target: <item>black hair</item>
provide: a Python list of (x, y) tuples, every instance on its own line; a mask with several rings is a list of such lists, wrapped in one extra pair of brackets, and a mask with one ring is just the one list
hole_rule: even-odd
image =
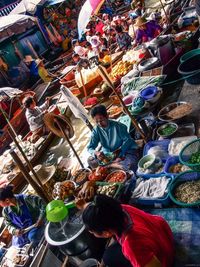
[(72, 42), (73, 47), (75, 44), (78, 40), (79, 39), (73, 39)]
[(29, 96), (31, 97), (27, 97), (24, 102), (25, 109), (26, 108), (30, 108), (30, 107), (33, 102), (33, 97)]
[(6, 187), (0, 188), (0, 201), (5, 201), (7, 198), (10, 199), (14, 198), (13, 190), (14, 186), (12, 185), (7, 185)]
[(92, 46), (90, 42), (86, 42), (85, 46), (87, 47), (91, 47)]
[(104, 105), (99, 105), (95, 106), (93, 109), (92, 107), (91, 114), (92, 118), (93, 118), (97, 115), (101, 115), (107, 117), (108, 116), (106, 108)]
[(119, 25), (118, 24), (115, 28), (116, 32), (119, 33), (123, 32), (123, 30), (121, 26)]
[(120, 237), (124, 231), (125, 225), (126, 216), (119, 202), (112, 198), (105, 195), (97, 195), (94, 200), (94, 202), (90, 203), (85, 209), (82, 215), (83, 222), (88, 230), (100, 234), (105, 231), (109, 231), (110, 230), (114, 232)]
[(76, 53), (73, 53), (72, 55), (72, 59), (73, 57), (77, 57), (78, 55), (78, 57), (80, 56)]

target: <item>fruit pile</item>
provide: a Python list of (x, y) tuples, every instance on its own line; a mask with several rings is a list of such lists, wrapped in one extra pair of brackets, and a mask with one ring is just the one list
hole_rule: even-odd
[(122, 78), (125, 75), (132, 69), (132, 64), (128, 63), (130, 62), (125, 62), (121, 61), (117, 63), (118, 64), (114, 66), (111, 73), (111, 76), (115, 81)]
[(102, 181), (107, 177), (108, 173), (108, 169), (105, 167), (98, 167), (97, 169), (92, 171), (91, 174), (90, 174), (88, 179), (91, 181)]
[(98, 99), (95, 97), (91, 97), (87, 99), (86, 99), (84, 103), (84, 106), (92, 106), (97, 104), (98, 103)]

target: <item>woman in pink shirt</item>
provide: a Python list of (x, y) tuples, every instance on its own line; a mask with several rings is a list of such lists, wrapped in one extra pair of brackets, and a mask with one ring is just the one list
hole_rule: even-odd
[[(85, 209), (83, 213), (83, 222), (88, 230), (97, 237), (106, 238), (115, 237), (121, 246), (122, 248), (122, 252), (131, 264), (131, 266), (138, 267), (173, 267), (174, 251), (173, 236), (170, 228), (167, 223), (162, 217), (149, 214), (132, 206), (126, 205), (122, 205), (115, 200), (109, 197), (102, 195), (100, 195), (95, 197), (95, 201), (89, 204)], [(116, 261), (118, 257), (118, 254), (116, 250)]]

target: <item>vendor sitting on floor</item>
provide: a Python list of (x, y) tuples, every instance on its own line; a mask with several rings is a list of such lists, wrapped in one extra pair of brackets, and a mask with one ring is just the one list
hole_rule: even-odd
[[(2, 214), (6, 221), (6, 225), (8, 230), (13, 236), (12, 245), (18, 247), (22, 247), (28, 243), (32, 243), (33, 247), (36, 247), (40, 241), (42, 236), (44, 232), (45, 216), (45, 204), (42, 199), (37, 196), (31, 195), (14, 195), (12, 191), (13, 187), (12, 185), (9, 185), (4, 188), (0, 188), (0, 206), (4, 208)], [(35, 226), (31, 230), (24, 234), (24, 230), (33, 225)]]
[(32, 133), (30, 140), (31, 142), (35, 143), (39, 138), (47, 133), (47, 130), (44, 124), (43, 118), (45, 113), (49, 112), (48, 111), (49, 105), (49, 98), (47, 98), (45, 103), (41, 106), (40, 107), (36, 106), (36, 103), (32, 96), (31, 98), (30, 96), (28, 97), (27, 97), (23, 100), (23, 104), (26, 109), (26, 113), (25, 113), (28, 124), (29, 124), (30, 130)]
[(135, 33), (136, 38), (135, 39), (135, 45), (141, 44), (141, 43), (149, 41), (158, 36), (161, 32), (162, 28), (157, 24), (155, 20), (148, 21), (148, 23), (143, 17), (139, 17), (136, 20), (136, 24), (135, 22), (134, 27), (137, 27), (137, 29)]
[[(109, 120), (107, 112), (106, 107), (102, 105), (100, 105), (93, 108), (91, 112), (91, 115), (97, 125), (97, 126), (93, 128), (91, 139), (88, 146), (88, 151), (93, 156), (88, 159), (88, 163), (91, 168), (96, 168), (99, 162), (103, 161), (106, 157), (106, 153), (111, 152), (115, 155), (115, 159), (110, 166), (127, 170), (131, 169), (136, 172), (137, 166), (137, 145), (130, 135), (127, 131), (127, 127), (123, 124), (119, 122), (113, 120)], [(95, 150), (99, 144), (103, 147), (101, 151)]]
[[(106, 250), (103, 256), (103, 262), (100, 266), (117, 267), (132, 267), (130, 266), (139, 267), (172, 267), (174, 259), (174, 245), (172, 232), (168, 224), (162, 217), (149, 214), (132, 206), (126, 205), (122, 205), (114, 199), (104, 195), (99, 195), (95, 197), (93, 202), (86, 204), (82, 201), (81, 205), (84, 209), (82, 217), (87, 230), (96, 237), (103, 238), (109, 238), (114, 237), (117, 241), (110, 245)], [(79, 199), (77, 202), (79, 208), (81, 208)]]

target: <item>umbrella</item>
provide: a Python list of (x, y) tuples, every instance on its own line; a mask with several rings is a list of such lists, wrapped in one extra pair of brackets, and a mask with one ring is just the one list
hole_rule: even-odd
[(82, 35), (84, 32), (88, 23), (89, 23), (90, 17), (93, 15), (97, 15), (101, 7), (105, 0), (86, 0), (86, 1), (82, 7), (82, 8), (79, 14), (78, 23), (78, 28), (79, 40), (82, 36)]

